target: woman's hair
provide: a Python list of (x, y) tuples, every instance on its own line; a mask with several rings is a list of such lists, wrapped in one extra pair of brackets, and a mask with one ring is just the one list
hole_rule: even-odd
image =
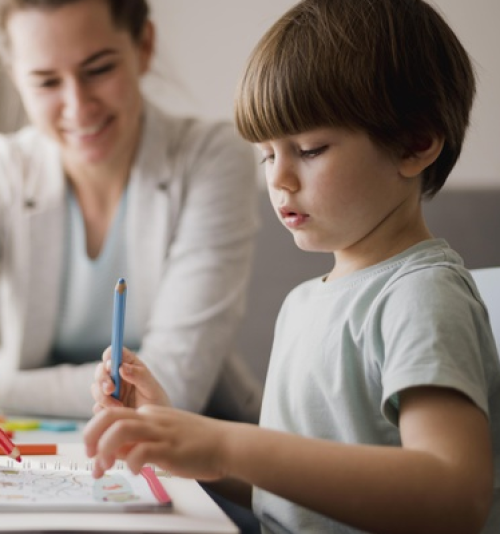
[[(102, 0), (107, 4), (114, 22), (118, 28), (127, 30), (136, 43), (140, 40), (144, 26), (149, 16), (149, 6), (147, 0)], [(8, 20), (12, 13), (17, 11), (30, 9), (53, 10), (63, 6), (86, 0), (0, 0), (0, 51), (4, 57), (8, 60), (10, 46), (7, 29)]]
[(399, 155), (410, 155), (427, 146), (432, 136), (438, 136), (445, 141), (439, 158), (423, 172), (422, 194), (431, 197), (442, 187), (460, 154), (475, 93), (475, 76), (469, 56), (449, 26), (435, 10), (422, 0), (303, 0), (281, 17), (260, 40), (250, 57), (236, 94), (235, 113), (236, 124), (241, 136), (252, 142), (261, 142), (321, 127), (343, 127), (366, 132), (375, 143)]

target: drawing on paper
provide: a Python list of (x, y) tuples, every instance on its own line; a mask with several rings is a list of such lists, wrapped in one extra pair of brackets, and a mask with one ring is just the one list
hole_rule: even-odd
[(140, 496), (136, 494), (128, 480), (121, 474), (117, 473), (109, 474), (98, 480), (94, 479), (89, 472), (73, 471), (51, 471), (31, 469), (21, 470), (5, 468), (0, 468), (0, 502), (23, 502), (33, 504), (75, 502), (102, 503), (106, 502), (129, 503), (141, 500)]

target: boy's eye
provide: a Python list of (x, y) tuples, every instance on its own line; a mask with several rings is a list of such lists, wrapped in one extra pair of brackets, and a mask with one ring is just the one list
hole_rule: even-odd
[(273, 161), (274, 159), (274, 154), (269, 154), (267, 155), (263, 155), (263, 157), (261, 161), (260, 160), (260, 164), (265, 164), (266, 162)]
[(304, 150), (300, 150), (300, 153), (301, 157), (309, 158), (313, 158), (321, 154), (326, 151), (327, 147), (326, 145), (320, 147), (312, 149)]

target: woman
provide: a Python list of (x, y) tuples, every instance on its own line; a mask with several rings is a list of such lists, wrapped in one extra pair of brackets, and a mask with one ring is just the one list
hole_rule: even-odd
[(0, 407), (7, 412), (80, 417), (91, 416), (93, 403), (90, 389), (97, 360), (110, 341), (113, 291), (118, 276), (127, 278), (128, 287), (125, 345), (137, 351), (177, 407), (231, 419), (257, 421), (260, 404), (260, 387), (233, 352), (232, 344), (242, 314), (256, 227), (256, 181), (252, 148), (237, 138), (231, 125), (166, 116), (141, 97), (140, 78), (148, 71), (154, 47), (154, 30), (144, 0), (5, 0), (0, 2), (0, 24), (5, 59), (32, 125), (11, 137), (0, 139)]

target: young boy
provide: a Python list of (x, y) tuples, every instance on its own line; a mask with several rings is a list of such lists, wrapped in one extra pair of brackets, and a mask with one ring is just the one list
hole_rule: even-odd
[[(125, 458), (135, 472), (148, 460), (183, 476), (206, 480), (234, 479), (254, 487), (253, 504), (265, 532), (288, 532), (471, 534), (500, 532), (500, 365), (486, 311), (475, 286), (460, 257), (441, 239), (432, 238), (421, 212), (421, 197), (432, 197), (442, 186), (460, 154), (475, 90), (474, 74), (468, 55), (441, 16), (423, 0), (305, 0), (297, 4), (270, 29), (253, 52), (240, 85), (236, 102), (236, 121), (240, 133), (262, 151), (271, 203), (301, 249), (334, 253), (335, 266), (327, 276), (304, 283), (289, 294), (279, 314), (259, 427), (216, 421), (164, 407), (102, 409), (86, 430), (87, 452), (96, 458), (95, 476), (101, 476), (117, 457)], [(123, 377), (132, 389), (156, 391), (150, 375), (132, 354), (127, 354)], [(101, 367), (94, 393), (99, 408), (120, 404), (107, 398), (111, 386), (105, 365)]]

